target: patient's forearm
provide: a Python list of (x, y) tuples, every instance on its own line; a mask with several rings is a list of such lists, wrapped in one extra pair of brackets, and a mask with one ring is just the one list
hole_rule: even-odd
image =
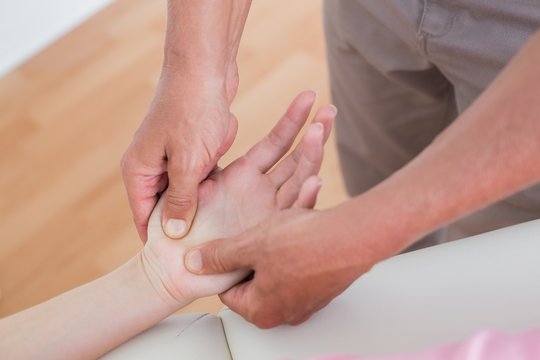
[(176, 302), (160, 289), (154, 288), (160, 284), (158, 280), (154, 286), (149, 278), (153, 274), (146, 272), (141, 253), (116, 270), (98, 279), (24, 311), (0, 320), (0, 358), (11, 359), (93, 359), (105, 353), (174, 312), (183, 305)]

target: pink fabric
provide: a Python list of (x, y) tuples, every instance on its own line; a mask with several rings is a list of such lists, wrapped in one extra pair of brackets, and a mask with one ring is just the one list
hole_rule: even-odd
[(440, 360), (520, 360), (535, 360), (540, 359), (540, 328), (519, 334), (512, 335), (491, 331), (480, 332), (461, 344), (449, 345), (414, 354), (397, 355), (373, 358), (369, 357), (347, 356), (331, 356), (321, 357), (311, 360), (431, 360), (435, 359)]

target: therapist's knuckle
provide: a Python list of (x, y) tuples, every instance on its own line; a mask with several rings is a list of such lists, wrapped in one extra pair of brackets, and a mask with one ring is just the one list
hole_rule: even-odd
[(122, 157), (120, 162), (120, 166), (123, 176), (125, 176), (132, 170), (135, 165), (134, 157), (131, 151), (128, 149), (124, 154)]
[(191, 208), (195, 205), (195, 196), (189, 193), (183, 192), (177, 189), (170, 189), (167, 195), (167, 204), (170, 210), (175, 211), (183, 211), (187, 210)]
[(261, 329), (269, 329), (277, 326), (282, 323), (281, 316), (263, 309), (258, 309), (252, 313), (250, 322), (251, 322), (256, 326)]
[(207, 266), (212, 270), (216, 272), (224, 272), (228, 271), (226, 263), (225, 257), (219, 246), (210, 246), (207, 250), (206, 254), (208, 263), (204, 265)]
[(235, 246), (234, 255), (236, 258), (245, 260), (246, 259), (253, 259), (254, 251), (253, 252), (254, 247), (252, 242), (253, 238), (247, 237), (246, 237), (239, 239), (235, 239)]

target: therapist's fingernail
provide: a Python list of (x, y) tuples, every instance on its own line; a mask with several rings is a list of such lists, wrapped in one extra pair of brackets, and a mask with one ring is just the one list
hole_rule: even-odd
[(186, 265), (189, 271), (192, 272), (198, 273), (202, 271), (202, 259), (201, 252), (198, 250), (192, 250), (187, 254)]
[(331, 103), (330, 107), (333, 111), (333, 114), (334, 116), (337, 115), (338, 110), (336, 106), (332, 104)]
[(167, 235), (168, 236), (172, 238), (177, 238), (181, 237), (184, 233), (186, 229), (186, 222), (183, 220), (173, 219), (169, 219), (166, 223), (164, 229), (164, 230)]

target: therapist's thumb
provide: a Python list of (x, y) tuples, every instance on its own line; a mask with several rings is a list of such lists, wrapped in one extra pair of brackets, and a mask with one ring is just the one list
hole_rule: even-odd
[(229, 238), (227, 239), (220, 239), (211, 241), (198, 247), (194, 248), (187, 252), (184, 259), (184, 264), (189, 271), (195, 274), (214, 274), (227, 273), (239, 269), (250, 268), (251, 260), (248, 252), (241, 250), (242, 246), (239, 239)]
[(165, 197), (164, 208), (162, 218), (162, 225), (164, 233), (170, 238), (177, 239), (184, 237), (188, 233), (196, 213), (198, 200), (197, 200), (199, 180), (202, 174), (189, 167), (184, 166), (182, 162), (173, 157), (169, 162), (168, 174), (169, 176), (169, 183)]

